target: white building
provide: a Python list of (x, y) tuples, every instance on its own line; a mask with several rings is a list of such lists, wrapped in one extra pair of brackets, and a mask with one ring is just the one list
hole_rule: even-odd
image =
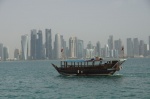
[(110, 52), (108, 51), (110, 51), (109, 48), (108, 44), (106, 44), (105, 47), (105, 57), (110, 57)]
[(22, 53), (22, 58), (23, 60), (27, 60), (28, 56), (28, 39), (29, 39), (28, 35), (23, 35), (22, 37), (21, 35), (21, 39)]
[(60, 34), (56, 34), (55, 37), (54, 48), (54, 52), (55, 54), (54, 55), (55, 59), (61, 59), (61, 48), (62, 50), (61, 45), (61, 38)]
[(69, 48), (70, 54), (70, 58), (77, 58), (77, 37), (70, 37), (69, 40)]
[(3, 57), (4, 61), (7, 61), (9, 58), (9, 48), (7, 47), (3, 47)]
[(95, 57), (95, 50), (93, 49), (86, 49), (86, 58), (91, 58)]

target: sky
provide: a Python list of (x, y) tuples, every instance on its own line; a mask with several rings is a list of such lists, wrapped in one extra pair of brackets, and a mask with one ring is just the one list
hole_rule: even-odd
[(32, 29), (43, 30), (43, 36), (45, 36), (45, 28), (52, 29), (52, 36), (53, 36), (52, 40), (54, 41), (54, 37), (56, 33), (63, 35), (65, 40), (68, 42), (70, 36), (75, 36), (80, 39), (84, 40), (85, 43), (88, 43), (90, 40), (94, 46), (96, 42), (99, 41), (101, 42), (102, 46), (107, 43), (109, 35), (113, 35), (115, 41), (119, 38), (123, 40), (124, 45), (126, 46), (126, 38), (138, 38), (145, 41), (145, 43), (148, 43), (148, 36), (150, 36), (150, 0), (0, 0), (0, 43), (2, 43), (9, 48), (11, 56), (12, 58), (15, 47), (21, 49), (21, 35), (28, 34), (30, 37), (30, 32)]

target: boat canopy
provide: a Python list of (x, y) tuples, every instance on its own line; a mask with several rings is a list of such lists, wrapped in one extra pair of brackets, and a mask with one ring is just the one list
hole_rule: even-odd
[(109, 59), (99, 60), (95, 60), (93, 57), (92, 59), (88, 59), (86, 60), (82, 59), (70, 60), (63, 60), (60, 62), (69, 62), (67, 63), (72, 62), (86, 62), (99, 61), (125, 61), (127, 59)]
[(64, 62), (85, 62), (89, 60), (63, 60), (65, 61), (61, 61)]

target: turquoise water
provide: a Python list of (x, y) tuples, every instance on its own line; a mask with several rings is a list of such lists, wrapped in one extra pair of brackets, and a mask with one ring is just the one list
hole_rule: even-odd
[(142, 59), (128, 59), (123, 65), (123, 69), (120, 71), (115, 73), (115, 75), (111, 76), (89, 77), (74, 77), (76, 76), (68, 77), (62, 76), (58, 74), (56, 70), (50, 65), (51, 62), (54, 63), (59, 64), (59, 62), (58, 61), (28, 61), (4, 62), (0, 62), (0, 99), (150, 99), (150, 60), (149, 58), (146, 58)]

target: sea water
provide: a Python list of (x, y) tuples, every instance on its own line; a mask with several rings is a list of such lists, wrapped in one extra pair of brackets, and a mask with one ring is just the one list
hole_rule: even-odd
[(0, 62), (0, 99), (150, 99), (150, 58), (136, 58), (134, 59), (127, 59), (127, 61), (121, 66), (123, 67), (121, 71), (117, 72), (112, 76), (103, 76), (91, 77), (84, 76), (80, 77), (74, 76), (63, 76), (59, 75), (57, 71), (52, 67), (51, 63), (59, 64), (59, 61), (24, 61)]

